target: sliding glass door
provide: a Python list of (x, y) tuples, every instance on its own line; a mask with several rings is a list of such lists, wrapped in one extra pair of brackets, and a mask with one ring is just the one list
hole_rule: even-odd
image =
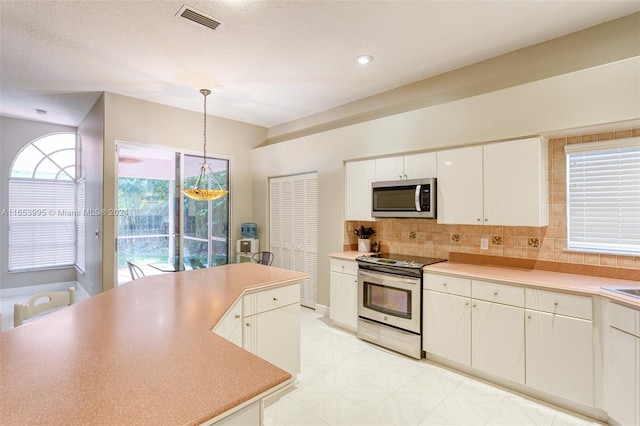
[[(118, 144), (118, 203), (119, 213), (117, 225), (118, 284), (132, 280), (127, 264), (131, 263), (141, 268), (146, 275), (177, 270), (194, 269), (227, 263), (229, 244), (228, 234), (229, 212), (228, 196), (212, 201), (196, 201), (182, 195), (180, 186), (189, 187), (197, 175), (202, 158), (173, 151), (134, 145)], [(228, 188), (228, 160), (208, 159), (222, 187)], [(180, 176), (184, 176), (183, 183)]]

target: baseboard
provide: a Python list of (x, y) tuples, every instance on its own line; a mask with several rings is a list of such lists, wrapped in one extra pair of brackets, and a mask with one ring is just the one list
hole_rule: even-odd
[(317, 304), (316, 303), (315, 308), (316, 313), (320, 314), (323, 316), (328, 317), (329, 315), (330, 308), (328, 306), (319, 304)]

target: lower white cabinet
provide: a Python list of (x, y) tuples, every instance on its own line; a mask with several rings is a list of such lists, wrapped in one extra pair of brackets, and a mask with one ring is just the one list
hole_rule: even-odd
[[(529, 288), (474, 279), (425, 273), (423, 287), (423, 347), (428, 359), (430, 354), (540, 391), (591, 407), (595, 407), (595, 397), (593, 301), (591, 297)], [(636, 377), (640, 369), (640, 344), (614, 331), (615, 337), (609, 339), (620, 347), (610, 361), (611, 383), (626, 383), (626, 389), (636, 385), (634, 394), (630, 390), (610, 392), (611, 405), (624, 412), (618, 416), (626, 422), (632, 414), (629, 405), (634, 406), (633, 416), (638, 416), (636, 405), (627, 403), (628, 397), (640, 401), (640, 380)], [(626, 395), (621, 399), (611, 396), (622, 392)], [(640, 312), (637, 326), (640, 333)], [(636, 379), (628, 378), (635, 371)], [(631, 424), (640, 424), (635, 417)], [(633, 347), (633, 357), (629, 355)]]
[(524, 357), (524, 289), (487, 282), (446, 276), (435, 274), (425, 274), (423, 298), (423, 351), (440, 356), (464, 365), (470, 366), (487, 373), (524, 384)]
[(594, 349), (592, 311), (592, 299), (588, 297), (526, 288), (526, 384), (539, 390), (590, 406), (594, 406)]
[(297, 283), (257, 292), (245, 295), (237, 302), (233, 306), (214, 328), (213, 332), (256, 355), (287, 371), (295, 378), (300, 371), (300, 284)]
[(242, 305), (241, 301), (237, 301), (233, 306), (214, 328), (213, 332), (241, 347), (243, 346), (242, 337)]
[(357, 329), (357, 263), (354, 261), (350, 261), (335, 259), (330, 259), (330, 307), (329, 314), (330, 318), (335, 325), (354, 331)]
[(525, 383), (525, 347), (524, 324), (524, 308), (477, 300), (473, 300), (472, 311), (472, 366), (482, 371), (520, 383)]
[(607, 336), (607, 345), (605, 353), (604, 372), (605, 392), (605, 409), (612, 420), (622, 425), (640, 425), (640, 312), (628, 307), (619, 305), (611, 302), (608, 307), (609, 325), (606, 330)]
[(471, 366), (471, 313), (470, 298), (436, 291), (423, 290), (423, 350), (428, 353), (434, 354), (468, 366)]
[(300, 305), (299, 300), (300, 284), (295, 284), (250, 294), (243, 296), (243, 348), (251, 352), (288, 372), (295, 378), (300, 371)]

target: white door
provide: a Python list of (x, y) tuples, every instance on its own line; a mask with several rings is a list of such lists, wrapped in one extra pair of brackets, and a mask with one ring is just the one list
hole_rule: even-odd
[(301, 282), (300, 301), (302, 305), (314, 308), (317, 300), (318, 266), (317, 248), (318, 234), (318, 182), (316, 173), (270, 179), (270, 244), (269, 251), (274, 253), (273, 266), (307, 273), (309, 277)]

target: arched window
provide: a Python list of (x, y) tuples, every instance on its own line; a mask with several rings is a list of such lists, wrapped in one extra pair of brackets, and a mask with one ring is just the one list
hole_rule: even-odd
[(76, 172), (76, 134), (60, 133), (45, 136), (35, 140), (21, 150), (14, 160), (11, 168), (9, 182), (9, 271), (20, 271), (72, 266), (76, 263), (78, 235), (78, 219), (84, 219), (84, 212), (78, 211)]

